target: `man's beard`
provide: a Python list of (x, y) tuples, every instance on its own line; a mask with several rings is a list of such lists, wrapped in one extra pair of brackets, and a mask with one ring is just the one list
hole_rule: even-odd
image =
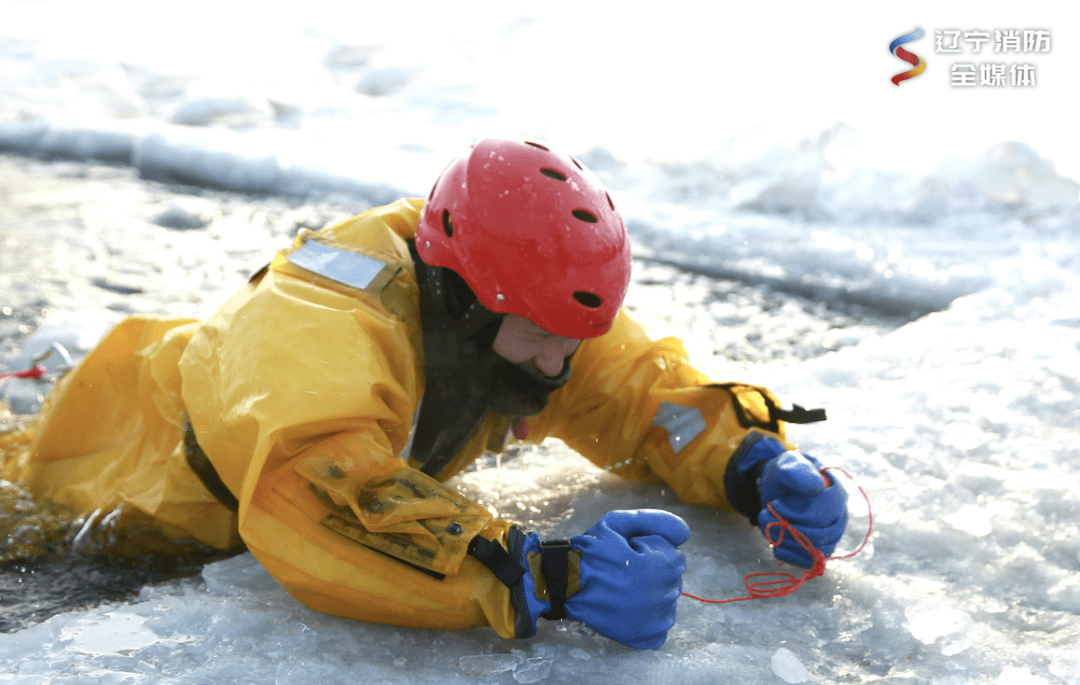
[(420, 463), (420, 470), (429, 475), (437, 477), (480, 427), (490, 411), (512, 420), (537, 414), (545, 407), (551, 393), (565, 383), (570, 373), (569, 356), (560, 375), (555, 378), (534, 375), (498, 355), (487, 345), (477, 350), (474, 341), (469, 342), (457, 366), (434, 365), (426, 369), (426, 387), (418, 417), (410, 456)]
[(566, 383), (570, 374), (570, 356), (565, 358), (562, 372), (556, 378), (530, 372), (498, 355), (489, 345), (478, 351), (480, 374), (484, 381), (483, 387), (484, 403), (493, 411), (507, 418), (529, 417), (539, 413), (546, 405), (551, 393)]

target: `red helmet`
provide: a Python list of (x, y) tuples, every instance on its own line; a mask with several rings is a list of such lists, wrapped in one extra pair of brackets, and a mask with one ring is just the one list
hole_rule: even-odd
[(560, 154), (539, 143), (485, 139), (450, 164), (433, 187), (423, 211), (416, 235), (417, 250), (426, 264), (448, 268), (459, 274), (489, 311), (521, 315), (551, 333), (573, 338), (587, 338), (601, 335), (610, 329), (627, 291), (631, 266), (630, 242), (621, 219), (600, 181), (572, 157)]

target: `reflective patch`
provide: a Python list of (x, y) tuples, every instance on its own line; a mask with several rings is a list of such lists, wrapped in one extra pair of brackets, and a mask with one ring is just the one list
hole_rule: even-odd
[(360, 289), (367, 288), (379, 275), (387, 265), (385, 262), (357, 253), (325, 245), (314, 240), (308, 240), (297, 250), (285, 258), (292, 263), (317, 274), (349, 286)]
[(660, 406), (650, 425), (664, 428), (668, 434), (668, 439), (673, 451), (677, 453), (705, 430), (708, 427), (701, 411), (695, 407), (688, 407), (665, 401)]

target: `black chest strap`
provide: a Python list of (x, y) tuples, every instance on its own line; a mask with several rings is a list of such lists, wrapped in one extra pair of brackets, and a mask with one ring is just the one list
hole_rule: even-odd
[(189, 420), (185, 419), (183, 434), (187, 463), (207, 489), (217, 498), (219, 502), (233, 512), (238, 512), (239, 504), (237, 499), (221, 479), (215, 468), (197, 441), (193, 428)]

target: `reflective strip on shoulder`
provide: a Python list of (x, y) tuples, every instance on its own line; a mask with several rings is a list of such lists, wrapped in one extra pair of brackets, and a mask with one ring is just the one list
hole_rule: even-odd
[(363, 289), (368, 287), (387, 266), (386, 262), (358, 253), (325, 245), (314, 240), (308, 240), (298, 249), (286, 257), (289, 262), (322, 276), (354, 288)]
[(673, 451), (678, 453), (708, 427), (701, 411), (695, 407), (688, 407), (665, 401), (660, 406), (650, 425), (664, 428), (668, 434), (668, 439)]

